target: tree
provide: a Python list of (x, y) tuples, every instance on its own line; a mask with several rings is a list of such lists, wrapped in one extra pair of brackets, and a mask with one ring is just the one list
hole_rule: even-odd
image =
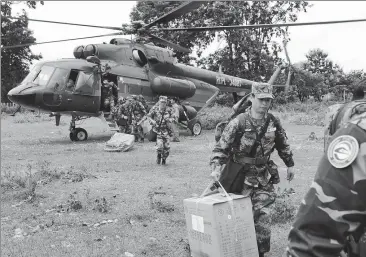
[[(9, 49), (1, 49), (1, 55), (2, 59), (1, 68), (1, 102), (8, 102), (7, 95), (8, 91), (18, 83), (21, 82), (29, 71), (29, 67), (32, 63), (33, 60), (38, 60), (43, 57), (40, 55), (34, 55), (31, 51), (29, 46), (25, 47)], [(12, 5), (15, 3), (11, 1), (3, 1), (1, 4), (1, 47), (22, 44), (34, 43), (36, 40), (33, 36), (33, 32), (28, 29), (27, 12), (23, 9), (19, 19), (11, 20), (5, 16), (12, 16)], [(35, 1), (27, 1), (26, 4), (27, 8), (35, 9), (37, 2)], [(43, 1), (39, 2), (43, 5)]]
[(307, 61), (305, 64), (305, 69), (315, 74), (322, 74), (324, 77), (324, 82), (327, 86), (332, 87), (339, 85), (341, 80), (344, 73), (340, 66), (329, 59), (328, 54), (324, 50), (317, 48), (319, 49), (313, 49), (309, 51), (306, 55)]
[(296, 88), (294, 88), (300, 101), (303, 102), (311, 96), (316, 100), (320, 101), (323, 94), (327, 92), (327, 88), (324, 82), (324, 75), (319, 73), (315, 73), (311, 72), (306, 69), (307, 63), (303, 62), (299, 63), (293, 65), (293, 73), (294, 75), (291, 84), (296, 85)]
[[(278, 54), (281, 50), (281, 46), (273, 40), (276, 37), (282, 37), (284, 31), (280, 28), (263, 28), (257, 29), (215, 32), (187, 32), (183, 31), (175, 32), (160, 32), (159, 35), (173, 42), (192, 49), (196, 49), (198, 57), (201, 57), (202, 51), (217, 37), (225, 41), (227, 45), (223, 49), (219, 49), (209, 56), (199, 61), (198, 65), (205, 68), (218, 71), (220, 64), (222, 67), (222, 71), (230, 75), (259, 80), (267, 80), (273, 72), (274, 64), (279, 61)], [(297, 18), (297, 14), (302, 11), (305, 11), (309, 4), (306, 2), (288, 2), (256, 1), (252, 2), (244, 1), (232, 1), (228, 2), (219, 1), (215, 2), (206, 2), (196, 9), (167, 24), (160, 25), (164, 27), (196, 27), (258, 24), (267, 23), (294, 22)], [(146, 23), (150, 22), (174, 8), (180, 5), (182, 2), (159, 2), (138, 2), (130, 16), (132, 21), (142, 20)], [(185, 63), (189, 63), (192, 59), (187, 54), (177, 53), (178, 60)]]

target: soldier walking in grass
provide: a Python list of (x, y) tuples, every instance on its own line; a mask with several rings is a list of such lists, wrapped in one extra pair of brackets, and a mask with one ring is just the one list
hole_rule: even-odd
[(157, 135), (156, 147), (157, 153), (157, 164), (165, 165), (170, 152), (170, 139), (169, 139), (172, 135), (172, 131), (171, 124), (174, 120), (174, 116), (172, 112), (172, 109), (167, 107), (167, 96), (160, 96), (158, 104), (158, 107), (151, 108), (150, 112), (147, 114), (147, 118), (149, 118), (153, 130)]
[(265, 253), (270, 251), (270, 243), (271, 233), (270, 206), (274, 203), (276, 194), (275, 193), (273, 184), (279, 184), (278, 167), (269, 157), (276, 147), (279, 155), (287, 167), (287, 179), (292, 180), (294, 176), (294, 163), (291, 150), (286, 137), (285, 131), (280, 123), (280, 120), (268, 112), (273, 96), (272, 91), (273, 87), (266, 83), (254, 83), (252, 86), (252, 92), (250, 99), (252, 105), (228, 123), (214, 147), (210, 161), (212, 171), (211, 175), (215, 181), (219, 181), (228, 193), (242, 194), (251, 197), (253, 205), (253, 213), (259, 253), (259, 257), (264, 257)]

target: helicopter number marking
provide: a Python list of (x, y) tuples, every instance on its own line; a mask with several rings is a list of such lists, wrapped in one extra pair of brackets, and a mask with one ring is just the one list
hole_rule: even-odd
[(226, 86), (227, 85), (235, 87), (240, 87), (242, 86), (241, 83), (240, 79), (234, 78), (230, 78), (227, 82), (225, 77), (220, 75), (217, 75), (216, 78), (216, 84), (218, 85), (222, 85)]

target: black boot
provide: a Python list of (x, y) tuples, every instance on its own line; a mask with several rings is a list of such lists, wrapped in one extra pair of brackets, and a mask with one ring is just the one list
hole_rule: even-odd
[(157, 164), (159, 164), (161, 163), (161, 155), (159, 152), (157, 156), (157, 162), (156, 160)]
[(164, 157), (162, 160), (162, 165), (165, 165), (166, 163), (166, 159)]

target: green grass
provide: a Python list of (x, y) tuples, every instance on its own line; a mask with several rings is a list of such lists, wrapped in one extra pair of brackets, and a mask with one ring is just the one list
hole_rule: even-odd
[[(2, 191), (1, 198), (2, 221), (1, 240), (2, 256), (124, 256), (125, 251), (137, 256), (167, 256), (188, 257), (187, 233), (183, 208), (183, 199), (202, 192), (210, 182), (208, 163), (214, 140), (213, 131), (205, 131), (198, 137), (180, 135), (181, 143), (171, 143), (171, 154), (168, 159), (168, 166), (155, 165), (156, 152), (154, 142), (136, 143), (130, 152), (118, 153), (104, 152), (104, 146), (113, 134), (96, 119), (86, 120), (83, 126), (89, 133), (89, 141), (74, 143), (68, 139), (68, 125), (55, 126), (53, 121), (43, 121), (26, 124), (16, 123), (10, 117), (2, 121), (2, 154), (1, 171), (2, 181), (11, 180), (12, 176), (19, 176), (21, 185)], [(322, 142), (307, 140), (311, 131), (320, 136), (322, 128), (298, 126), (284, 123), (290, 143), (294, 150), (296, 179), (291, 183), (291, 187), (296, 189), (295, 194), (286, 199), (284, 210), (291, 214), (291, 206), (297, 206), (311, 182), (315, 172), (316, 160), (322, 152)], [(281, 256), (284, 250), (288, 231), (292, 224), (279, 221), (273, 225), (273, 238), (270, 257)], [(31, 200), (16, 198), (15, 194), (27, 189), (27, 174), (30, 170), (33, 180), (37, 182), (33, 191), (34, 195)], [(274, 154), (274, 160), (280, 168), (281, 183), (275, 187), (286, 188), (284, 163)], [(18, 230), (23, 233), (21, 237), (14, 238)], [(282, 215), (278, 212), (273, 215)]]

